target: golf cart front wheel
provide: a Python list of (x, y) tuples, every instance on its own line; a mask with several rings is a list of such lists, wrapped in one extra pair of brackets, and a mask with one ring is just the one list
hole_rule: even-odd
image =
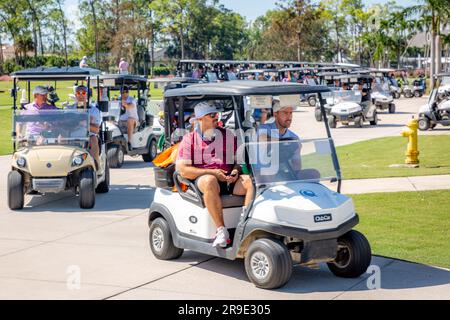
[(416, 91), (415, 90), (414, 95), (416, 98), (421, 97), (421, 92), (420, 91)]
[(152, 223), (150, 227), (149, 236), (150, 246), (153, 253), (156, 258), (162, 260), (170, 260), (179, 258), (183, 253), (184, 250), (175, 246), (173, 240), (171, 233), (170, 228), (166, 220), (162, 218), (156, 218)]
[(291, 276), (293, 263), (292, 262), (291, 256), (286, 246), (278, 240), (272, 239), (258, 239), (252, 243), (249, 247), (245, 257), (245, 267), (247, 275), (250, 281), (260, 288), (269, 289), (279, 288), (288, 282)]
[(152, 139), (149, 146), (149, 150), (147, 154), (144, 154), (142, 155), (144, 163), (145, 162), (151, 162), (157, 155), (157, 143), (155, 139)]
[(327, 263), (328, 267), (333, 274), (339, 277), (348, 278), (355, 278), (365, 273), (370, 264), (372, 255), (371, 254), (371, 249), (368, 241), (363, 234), (355, 230), (351, 230), (340, 238), (338, 240), (338, 251), (335, 259), (333, 262)]
[(424, 117), (425, 118), (420, 118), (418, 122), (418, 129), (422, 131), (426, 131), (426, 130), (430, 129), (430, 121), (429, 119)]
[(362, 117), (363, 116), (358, 116), (354, 118), (354, 123), (355, 127), (362, 128), (363, 126), (363, 121), (364, 121)]
[(124, 150), (122, 146), (117, 144), (113, 144), (108, 148), (107, 155), (108, 160), (110, 168), (121, 168), (124, 162)]
[(23, 209), (24, 203), (24, 184), (22, 175), (17, 171), (14, 170), (9, 172), (8, 176), (7, 185), (7, 191), (8, 205), (11, 210), (19, 210)]
[(85, 169), (80, 173), (79, 196), (79, 202), (80, 208), (85, 209), (90, 209), (94, 207), (95, 203), (95, 199), (94, 176), (94, 171), (91, 169)]
[(330, 128), (336, 128), (337, 124), (336, 117), (330, 115), (328, 118), (328, 124)]
[(313, 96), (312, 96), (308, 98), (308, 102), (309, 106), (313, 107), (316, 106), (316, 98)]
[(396, 108), (395, 104), (390, 104), (389, 107), (389, 113), (395, 113), (396, 109)]
[(321, 122), (323, 119), (322, 113), (320, 108), (315, 108), (315, 117), (316, 121)]

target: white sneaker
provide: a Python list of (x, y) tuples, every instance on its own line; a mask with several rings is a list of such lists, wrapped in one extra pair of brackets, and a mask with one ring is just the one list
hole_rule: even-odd
[(215, 247), (219, 245), (221, 247), (226, 247), (229, 241), (229, 234), (226, 228), (224, 227), (220, 227), (217, 229), (216, 236), (216, 237), (213, 243), (213, 247)]

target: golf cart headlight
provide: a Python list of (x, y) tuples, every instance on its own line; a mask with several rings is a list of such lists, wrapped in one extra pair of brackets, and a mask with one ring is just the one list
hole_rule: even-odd
[(18, 166), (23, 168), (24, 167), (26, 166), (26, 161), (24, 157), (19, 157), (16, 162)]
[(79, 166), (83, 163), (87, 156), (87, 154), (80, 154), (82, 155), (75, 156), (72, 161), (72, 166)]

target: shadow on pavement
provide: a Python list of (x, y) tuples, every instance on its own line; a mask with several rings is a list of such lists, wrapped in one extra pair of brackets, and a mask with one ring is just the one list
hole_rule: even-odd
[(74, 212), (81, 214), (94, 211), (102, 212), (107, 211), (109, 212), (122, 210), (145, 209), (149, 208), (154, 195), (154, 188), (147, 185), (111, 185), (109, 193), (101, 194), (96, 194), (96, 203), (93, 209), (81, 209), (79, 206), (79, 198), (72, 192), (65, 192), (58, 194), (37, 195), (31, 196), (30, 200), (26, 201), (23, 212), (37, 212), (41, 211), (62, 212)]
[[(381, 289), (403, 289), (428, 288), (450, 284), (450, 271), (431, 266), (386, 258), (374, 256), (372, 260), (372, 265), (380, 264), (381, 272)], [(364, 274), (358, 278), (350, 279), (341, 278), (334, 276), (325, 264), (321, 264), (319, 269), (311, 269), (299, 266), (294, 266), (290, 281), (283, 287), (273, 291), (288, 293), (296, 293), (300, 294), (318, 292), (367, 291), (371, 291), (367, 286), (368, 279), (373, 274)], [(215, 259), (210, 262), (200, 264), (196, 267), (244, 281), (249, 282), (246, 274), (243, 260), (236, 260), (232, 261), (223, 259)]]
[[(379, 123), (375, 126), (370, 125), (366, 123), (365, 123), (362, 128), (357, 128), (360, 129), (368, 128), (387, 127), (385, 128), (392, 127), (405, 127), (405, 125), (401, 124), (385, 124)], [(342, 125), (332, 130), (341, 129), (358, 129), (353, 125)]]

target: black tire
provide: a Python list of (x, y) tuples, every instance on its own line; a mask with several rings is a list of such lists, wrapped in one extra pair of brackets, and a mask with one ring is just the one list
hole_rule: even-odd
[[(256, 240), (250, 244), (245, 256), (245, 267), (246, 273), (250, 281), (258, 287), (265, 289), (273, 289), (278, 288), (286, 284), (291, 277), (293, 264), (290, 253), (285, 245), (276, 239), (271, 239), (263, 238)], [(260, 267), (264, 265), (265, 266), (264, 270)]]
[(395, 113), (396, 109), (396, 108), (395, 104), (389, 104), (389, 109), (388, 109), (391, 114)]
[(79, 196), (79, 202), (80, 208), (85, 209), (90, 209), (94, 207), (95, 203), (95, 199), (94, 176), (94, 171), (91, 169), (85, 169), (80, 173)]
[(11, 210), (19, 210), (23, 209), (24, 203), (24, 183), (22, 175), (17, 171), (14, 170), (9, 172), (8, 176), (7, 185), (7, 191), (8, 205)]
[(308, 102), (309, 106), (314, 107), (316, 106), (317, 100), (316, 102), (316, 97), (314, 96), (312, 96), (308, 98)]
[(96, 193), (107, 193), (109, 192), (110, 180), (110, 170), (108, 161), (106, 161), (105, 166), (105, 180), (103, 181), (99, 184), (98, 185), (96, 189)]
[(116, 144), (112, 144), (108, 147), (107, 156), (110, 168), (121, 168), (124, 162), (124, 150), (122, 146)]
[(337, 124), (337, 122), (335, 116), (330, 115), (328, 118), (328, 124), (330, 128), (336, 128)]
[(399, 92), (395, 92), (394, 95), (394, 99), (400, 99), (401, 95)]
[(378, 124), (378, 116), (376, 110), (374, 113), (374, 118), (371, 122), (370, 120), (370, 125), (371, 125), (373, 126)]
[(358, 116), (354, 118), (354, 123), (355, 127), (362, 128), (363, 124), (363, 120), (362, 116)]
[(422, 131), (426, 131), (431, 128), (430, 120), (428, 118), (424, 117), (420, 118), (419, 117), (418, 124), (418, 129)]
[(315, 119), (319, 122), (323, 121), (323, 118), (322, 113), (320, 108), (315, 108)]
[(414, 95), (416, 98), (421, 97), (421, 95), (420, 91), (414, 91)]
[(142, 157), (144, 162), (151, 162), (157, 155), (157, 143), (155, 139), (152, 139), (149, 146), (149, 151), (147, 154), (143, 154)]
[(183, 253), (184, 249), (178, 248), (173, 244), (173, 240), (169, 226), (166, 220), (162, 218), (156, 218), (151, 224), (149, 234), (149, 241), (151, 250), (154, 255), (157, 259), (164, 260), (171, 260), (179, 258)]
[(348, 278), (356, 278), (366, 272), (370, 264), (372, 255), (370, 245), (368, 241), (363, 234), (355, 230), (351, 230), (340, 238), (338, 240), (339, 249), (338, 250), (337, 256), (334, 262), (327, 263), (328, 267), (333, 274), (339, 277)]

